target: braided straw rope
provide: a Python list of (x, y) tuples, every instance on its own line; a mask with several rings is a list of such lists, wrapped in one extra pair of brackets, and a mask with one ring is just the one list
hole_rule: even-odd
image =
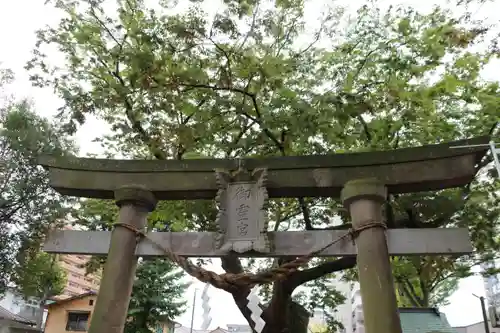
[(137, 237), (145, 239), (163, 252), (171, 260), (176, 263), (190, 275), (205, 283), (209, 283), (215, 287), (230, 292), (236, 291), (242, 288), (251, 288), (258, 284), (265, 284), (284, 279), (291, 274), (297, 271), (300, 267), (304, 266), (314, 257), (335, 244), (347, 238), (354, 240), (361, 231), (372, 228), (380, 228), (387, 229), (385, 223), (372, 220), (355, 229), (351, 229), (344, 235), (336, 239), (324, 246), (303, 256), (299, 257), (292, 261), (275, 268), (270, 269), (256, 274), (250, 273), (231, 274), (231, 273), (218, 274), (212, 271), (205, 269), (194, 264), (185, 257), (178, 255), (162, 245), (148, 237), (145, 232), (125, 223), (114, 223), (115, 226), (123, 227), (135, 233)]

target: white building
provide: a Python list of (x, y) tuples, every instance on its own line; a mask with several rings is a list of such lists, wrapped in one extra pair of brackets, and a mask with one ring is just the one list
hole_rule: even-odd
[(362, 307), (362, 302), (361, 297), (360, 286), (358, 282), (351, 282), (350, 285), (350, 309), (351, 313), (350, 328), (347, 332), (358, 333), (365, 333), (364, 323), (364, 319)]
[(5, 293), (4, 297), (0, 301), (0, 306), (14, 314), (22, 317), (36, 322), (40, 309), (37, 299), (32, 298), (25, 301), (22, 296), (13, 289), (9, 288)]
[[(335, 313), (333, 314), (335, 319), (343, 324), (344, 328), (340, 333), (349, 333), (353, 332), (353, 325), (356, 326), (353, 310), (358, 303), (361, 304), (361, 300), (359, 292), (354, 291), (352, 287), (356, 284), (359, 291), (359, 284), (343, 281), (338, 278), (333, 278), (330, 284), (332, 288), (335, 288), (346, 297), (345, 303), (338, 306)], [(309, 322), (309, 327), (320, 326), (326, 325), (326, 315), (321, 309), (317, 309), (313, 314)], [(352, 296), (355, 294), (359, 296), (357, 298)]]
[[(497, 312), (500, 312), (500, 283), (499, 276), (500, 275), (496, 274), (491, 276), (483, 278), (483, 281), (486, 294), (486, 298), (488, 303), (487, 306), (492, 306), (497, 308)], [(480, 265), (483, 272), (487, 272), (489, 270), (493, 270), (498, 267), (498, 262), (491, 261), (493, 262), (487, 262)]]
[[(479, 323), (472, 324), (467, 326), (453, 327), (457, 333), (484, 333), (485, 331), (484, 322), (477, 322)], [(490, 333), (500, 333), (500, 328), (495, 328), (490, 325), (492, 324), (488, 322)]]

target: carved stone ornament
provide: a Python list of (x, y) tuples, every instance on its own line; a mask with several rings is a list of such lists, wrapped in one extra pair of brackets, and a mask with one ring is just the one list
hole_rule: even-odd
[(216, 197), (216, 201), (219, 207), (217, 218), (217, 228), (216, 247), (221, 253), (225, 254), (231, 251), (242, 253), (254, 250), (257, 252), (266, 253), (270, 251), (270, 245), (267, 233), (268, 222), (267, 217), (266, 208), (268, 200), (268, 195), (266, 187), (267, 173), (267, 169), (259, 168), (250, 173), (246, 170), (240, 169), (233, 174), (231, 172), (223, 170), (216, 170), (216, 175), (218, 187), (218, 192)]

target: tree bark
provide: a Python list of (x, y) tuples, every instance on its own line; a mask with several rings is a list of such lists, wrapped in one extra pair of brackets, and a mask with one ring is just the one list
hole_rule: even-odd
[[(310, 313), (301, 305), (291, 300), (291, 296), (294, 290), (302, 284), (330, 273), (354, 267), (356, 264), (356, 258), (347, 257), (319, 265), (313, 268), (298, 271), (292, 274), (285, 280), (273, 282), (273, 292), (271, 300), (268, 305), (260, 305), (263, 310), (262, 317), (266, 324), (262, 333), (307, 333)], [(242, 289), (232, 294), (234, 301), (252, 329), (254, 326), (250, 310), (247, 308), (248, 300), (246, 299), (251, 289)], [(223, 268), (226, 272), (236, 274), (242, 273), (243, 269), (240, 261), (238, 257), (234, 255), (231, 255), (221, 258)], [(278, 264), (284, 263), (282, 258)]]
[(35, 320), (36, 324), (36, 328), (41, 331), (43, 324), (43, 319), (45, 307), (45, 304), (49, 298), (51, 293), (51, 287), (49, 287), (49, 288), (45, 290), (43, 295), (40, 300), (38, 312)]
[(273, 306), (271, 305), (265, 309), (267, 316), (272, 318), (266, 325), (261, 333), (308, 333), (308, 327), (310, 314), (304, 307), (289, 298), (283, 302), (283, 298)]

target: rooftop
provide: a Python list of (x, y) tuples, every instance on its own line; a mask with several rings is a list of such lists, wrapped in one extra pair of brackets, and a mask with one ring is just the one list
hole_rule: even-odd
[(37, 324), (33, 321), (25, 318), (21, 316), (15, 314), (0, 306), (0, 319), (4, 319), (13, 321), (24, 324), (30, 325), (34, 325)]
[(47, 302), (46, 307), (49, 307), (53, 306), (58, 305), (69, 302), (76, 299), (79, 299), (90, 296), (94, 296), (98, 294), (97, 293), (93, 291), (88, 292), (84, 293), (81, 294), (66, 298), (61, 299), (59, 298), (55, 298), (49, 301), (51, 303)]
[(447, 320), (445, 315), (435, 308), (399, 308), (400, 317), (402, 328), (404, 333), (457, 333), (455, 329), (451, 327)]

